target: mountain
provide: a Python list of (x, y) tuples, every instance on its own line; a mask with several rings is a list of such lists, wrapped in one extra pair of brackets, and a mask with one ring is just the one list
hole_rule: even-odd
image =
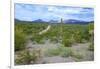
[(42, 19), (38, 19), (31, 22), (40, 23), (45, 23), (47, 22), (42, 20)]
[[(16, 19), (15, 18), (15, 23), (28, 23), (26, 22), (31, 23), (60, 23), (56, 20), (51, 20), (47, 22), (42, 20), (43, 19), (39, 19), (32, 21), (24, 21)], [(63, 23), (68, 24), (83, 24), (94, 23), (94, 21), (85, 21), (73, 19), (67, 19), (69, 20), (64, 20)]]
[(14, 20), (16, 23), (21, 21), (17, 19), (14, 19)]
[(64, 23), (69, 24), (87, 24), (92, 22), (93, 23), (95, 21), (85, 21), (73, 19), (68, 19), (70, 20), (64, 20)]
[(17, 19), (13, 19), (15, 20), (15, 23), (32, 23), (32, 21), (25, 21)]

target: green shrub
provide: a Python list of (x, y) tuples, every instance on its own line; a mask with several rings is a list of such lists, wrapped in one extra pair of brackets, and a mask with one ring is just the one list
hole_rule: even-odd
[(74, 33), (74, 38), (77, 43), (80, 43), (81, 41), (81, 37), (79, 29), (78, 31), (76, 31), (75, 35)]
[(38, 44), (44, 44), (43, 38), (44, 40), (44, 36), (36, 34), (34, 34), (31, 39), (33, 41), (37, 43)]
[(61, 56), (64, 57), (68, 57), (72, 55), (73, 53), (73, 52), (70, 48), (66, 47), (63, 47), (61, 52)]
[(55, 35), (55, 37), (53, 37), (49, 40), (54, 43), (58, 43), (58, 39)]
[(94, 51), (94, 43), (92, 41), (89, 46), (88, 50), (93, 51)]
[(55, 56), (59, 55), (61, 51), (60, 50), (59, 48), (54, 48), (56, 49), (48, 49), (46, 52), (46, 56)]
[(84, 56), (80, 53), (76, 52), (77, 53), (74, 52), (72, 56), (73, 57), (74, 57), (78, 59), (82, 59), (83, 57)]
[(54, 49), (48, 49), (46, 52), (46, 56), (59, 56), (57, 55), (64, 57), (68, 57), (72, 55), (73, 53), (71, 49), (72, 48), (62, 46)]
[(66, 47), (71, 47), (72, 43), (73, 42), (69, 39), (65, 39), (65, 37), (62, 42), (62, 44)]
[[(17, 58), (16, 57), (15, 62), (17, 65), (22, 64), (28, 64), (35, 63), (37, 59), (36, 53), (34, 51), (30, 53), (30, 52), (26, 50), (24, 51), (19, 52)], [(37, 53), (38, 53), (38, 52), (37, 51)]]
[(15, 51), (17, 51), (25, 49), (25, 45), (26, 41), (27, 41), (26, 36), (21, 29), (19, 30), (15, 30)]

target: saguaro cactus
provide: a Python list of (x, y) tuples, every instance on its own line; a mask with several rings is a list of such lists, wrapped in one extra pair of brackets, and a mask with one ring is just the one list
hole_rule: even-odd
[(60, 22), (61, 25), (60, 26), (61, 30), (60, 30), (61, 42), (62, 44), (63, 36), (63, 19), (61, 17), (61, 24)]

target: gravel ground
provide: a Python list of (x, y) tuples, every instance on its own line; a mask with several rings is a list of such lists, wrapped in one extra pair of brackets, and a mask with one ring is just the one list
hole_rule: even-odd
[(61, 45), (59, 43), (55, 44), (51, 44), (48, 40), (45, 44), (34, 44), (30, 41), (29, 41), (26, 47), (26, 48), (30, 50), (30, 51), (34, 49), (40, 49), (42, 54), (42, 57), (38, 60), (37, 61), (38, 64), (53, 63), (58, 63), (69, 62), (82, 61), (93, 61), (94, 59), (94, 52), (93, 51), (89, 51), (88, 49), (89, 43), (80, 44), (76, 44), (72, 45), (71, 49), (76, 52), (81, 53), (79, 54), (83, 55), (83, 58), (78, 60), (77, 58), (73, 57), (69, 56), (71, 57), (65, 57), (67, 58), (59, 56), (54, 56), (50, 57), (43, 55), (45, 54), (45, 50), (49, 49), (53, 49), (58, 47)]

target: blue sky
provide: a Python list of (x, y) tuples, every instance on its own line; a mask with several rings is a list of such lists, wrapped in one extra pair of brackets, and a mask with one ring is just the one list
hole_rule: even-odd
[(59, 6), (47, 5), (43, 5), (29, 4), (20, 4), (16, 3), (15, 6), (15, 18), (20, 20), (29, 21), (33, 21), (39, 19), (41, 19), (45, 21), (55, 20), (59, 21), (62, 17), (64, 19), (62, 20), (74, 19), (86, 21), (93, 21), (94, 19), (94, 9), (93, 8), (89, 8), (75, 7), (63, 6)]

